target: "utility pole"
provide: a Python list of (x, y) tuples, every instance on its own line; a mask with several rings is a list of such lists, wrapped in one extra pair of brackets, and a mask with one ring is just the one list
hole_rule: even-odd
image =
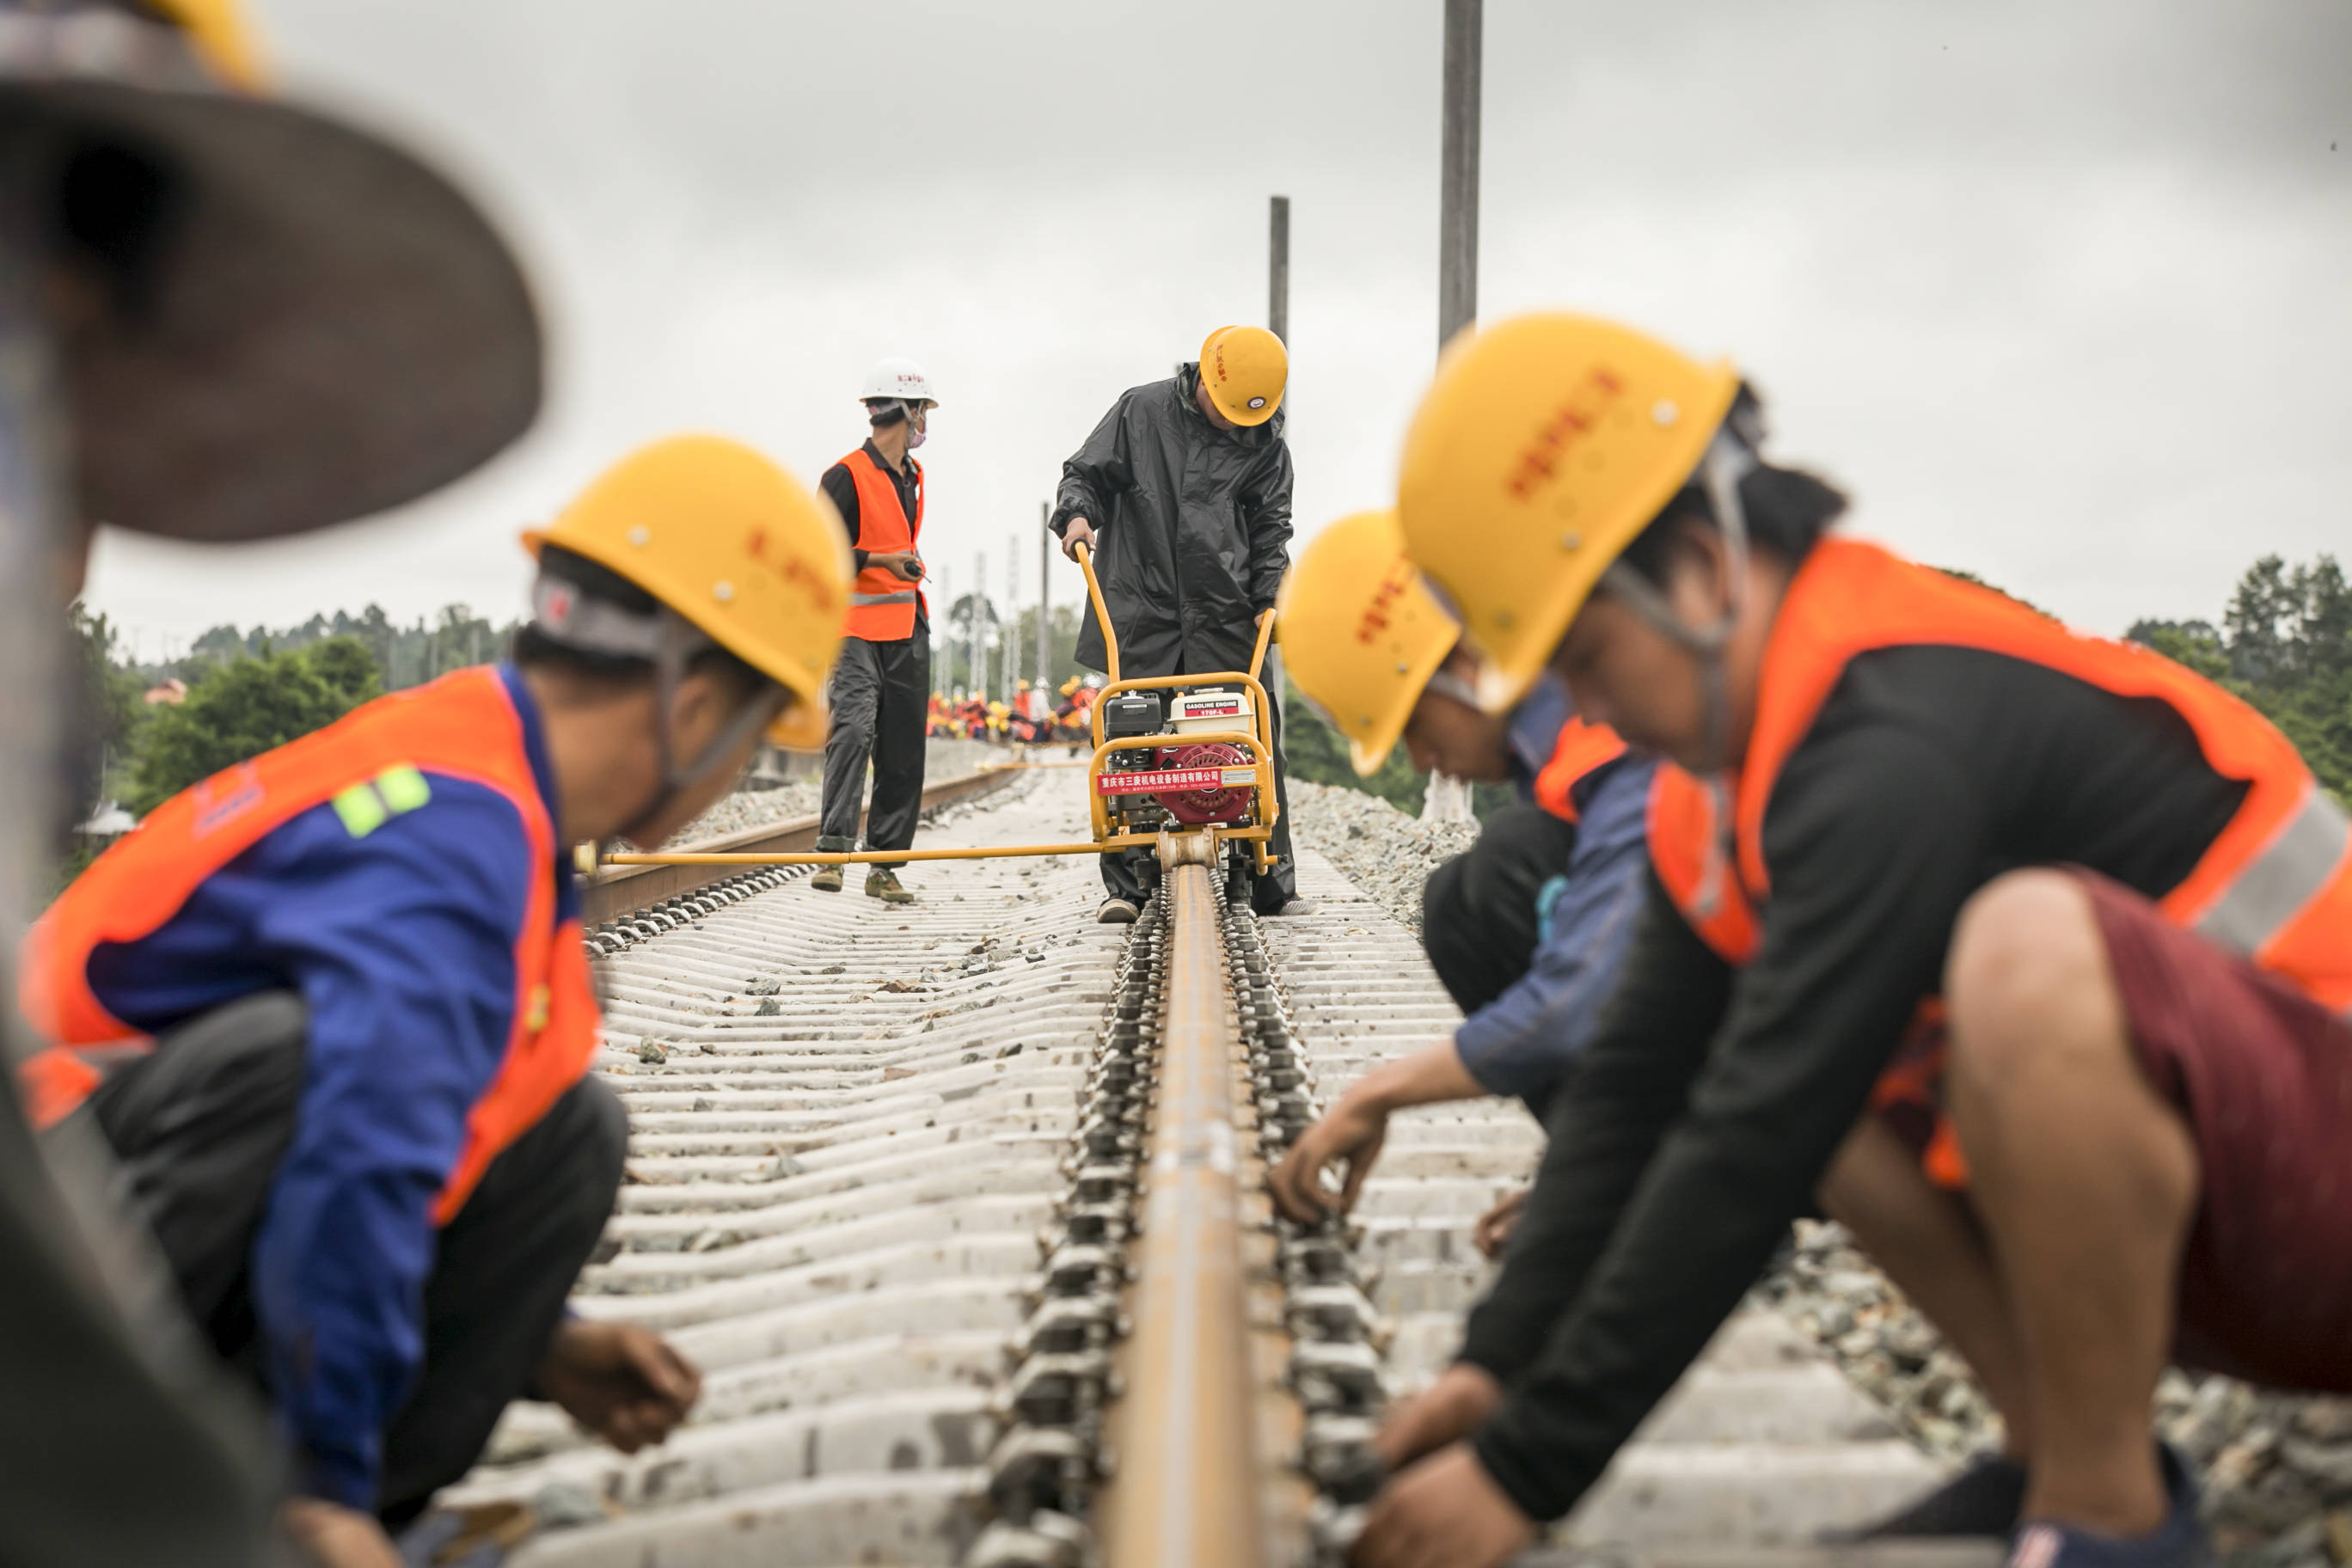
[(1019, 650), (1017, 644), (1018, 572), (1017, 536), (1009, 536), (1006, 562), (1008, 596), (1006, 609), (1007, 619), (1002, 629), (1003, 652), (1000, 682), (1001, 698), (1010, 708), (1015, 697)]
[(942, 562), (936, 581), (941, 612), (949, 617), (944, 628), (935, 624), (929, 628), (932, 648), (931, 685), (935, 693), (952, 690), (953, 615), (954, 602), (952, 595), (950, 569)]
[(987, 612), (985, 559), (984, 552), (975, 554), (975, 583), (970, 623), (971, 644), (967, 668), (971, 691), (985, 701), (988, 687), (982, 618)]
[[(1047, 692), (1050, 681), (1050, 631), (1049, 610), (1053, 537), (1046, 524), (1051, 521), (1052, 502), (1041, 502), (1040, 556), (1040, 591), (1035, 634), (1036, 684), (1038, 691)], [(1048, 708), (1052, 707), (1051, 694), (1044, 700)]]
[(1287, 346), (1289, 340), (1287, 315), (1289, 271), (1289, 233), (1290, 200), (1286, 195), (1270, 197), (1268, 329)]
[[(1444, 17), (1439, 331), (1440, 348), (1475, 321), (1483, 26), (1483, 0), (1445, 0)], [(1433, 822), (1467, 822), (1474, 819), (1469, 783), (1433, 771), (1427, 782), (1422, 819)]]
[(1440, 290), (1440, 346), (1475, 320), (1480, 150), (1483, 0), (1445, 0), (1444, 26)]

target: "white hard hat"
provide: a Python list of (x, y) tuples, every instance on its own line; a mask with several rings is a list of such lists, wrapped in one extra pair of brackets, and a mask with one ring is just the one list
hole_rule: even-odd
[(862, 391), (857, 395), (860, 401), (881, 399), (900, 399), (911, 405), (936, 406), (937, 403), (928, 375), (915, 361), (902, 357), (885, 358), (876, 363), (864, 379)]

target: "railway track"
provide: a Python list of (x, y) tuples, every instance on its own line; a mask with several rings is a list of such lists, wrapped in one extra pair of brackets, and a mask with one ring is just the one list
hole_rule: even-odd
[[(1348, 1231), (1276, 1235), (1259, 1185), (1265, 1160), (1358, 1071), (1446, 1034), (1458, 1018), (1409, 932), (1308, 850), (1299, 870), (1316, 914), (1265, 923), (1224, 905), (1205, 868), (1181, 867), (1136, 927), (1092, 924), (1099, 886), (1091, 859), (998, 859), (916, 866), (917, 906), (812, 892), (801, 868), (732, 872), (600, 927), (609, 1017), (598, 1066), (630, 1106), (633, 1142), (619, 1211), (579, 1289), (576, 1310), (659, 1325), (706, 1371), (696, 1417), (660, 1449), (627, 1458), (585, 1444), (549, 1405), (514, 1406), (478, 1472), (442, 1500), (469, 1531), (444, 1558), (544, 1568), (829, 1568), (856, 1563), (1290, 1568), (1346, 1527), (1361, 1443), (1382, 1400), (1438, 1370), (1486, 1272), (1468, 1240), (1472, 1221), (1534, 1162), (1538, 1131), (1516, 1107), (1489, 1102), (1404, 1116)], [(1811, 1561), (1811, 1534), (1906, 1497), (1935, 1474), (1874, 1409), (1769, 1313), (1739, 1318), (1562, 1535), (1547, 1560), (1650, 1563)], [(1037, 770), (949, 804), (924, 835), (927, 847), (1055, 842), (1086, 836), (1081, 779)]]

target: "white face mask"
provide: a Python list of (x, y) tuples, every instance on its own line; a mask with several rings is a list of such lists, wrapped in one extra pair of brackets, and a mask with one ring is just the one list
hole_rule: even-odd
[(910, 451), (922, 447), (927, 437), (928, 410), (910, 412), (908, 416), (909, 431), (906, 448)]

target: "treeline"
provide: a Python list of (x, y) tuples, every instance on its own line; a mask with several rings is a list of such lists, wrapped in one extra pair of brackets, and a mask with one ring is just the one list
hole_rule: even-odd
[[(218, 626), (198, 638), (187, 657), (166, 664), (133, 664), (106, 618), (76, 610), (98, 794), (89, 805), (112, 799), (137, 815), (211, 773), (323, 724), (381, 691), (419, 684), (450, 669), (500, 658), (513, 633), (453, 604), (433, 620), (396, 626), (377, 605), (278, 629)], [(2141, 620), (2126, 635), (2224, 684), (2270, 718), (2299, 748), (2324, 785), (2341, 800), (2352, 801), (2352, 586), (2336, 559), (2326, 554), (2293, 567), (2274, 554), (2259, 560), (2240, 579), (2218, 622)], [(1035, 606), (1001, 622), (990, 605), (961, 595), (936, 628), (934, 687), (958, 690), (983, 675), (994, 692), (1009, 649), (1018, 674), (1034, 679)], [(1425, 782), (1399, 746), (1372, 779), (1357, 779), (1341, 739), (1294, 690), (1285, 693), (1286, 750), (1295, 777), (1364, 789), (1417, 813)], [(1049, 624), (1050, 683), (1055, 687), (1076, 672), (1076, 605), (1055, 605)], [(148, 704), (142, 694), (173, 677), (188, 686), (184, 702)], [(972, 616), (981, 617), (982, 660), (975, 670), (966, 656)], [(1482, 809), (1508, 796), (1481, 790)]]
[(2206, 621), (2142, 620), (2126, 635), (2227, 686), (2270, 719), (2294, 742), (2321, 783), (2340, 801), (2352, 805), (2352, 585), (2333, 556), (2322, 554), (2307, 564), (2289, 566), (2277, 555), (2263, 556), (2242, 577), (2218, 626)]
[[(403, 627), (373, 604), (356, 616), (341, 612), (282, 628), (215, 626), (194, 640), (185, 657), (160, 662), (133, 661), (107, 617), (73, 610), (84, 690), (85, 742), (91, 753), (87, 773), (96, 787), (89, 811), (111, 801), (138, 816), (203, 777), (321, 726), (385, 690), (422, 684), (448, 670), (501, 658), (515, 625), (498, 626), (458, 604)], [(175, 679), (186, 688), (184, 698), (170, 689)]]
[[(2323, 785), (2339, 800), (2352, 805), (2352, 585), (2333, 556), (2322, 554), (2307, 564), (2290, 566), (2277, 555), (2263, 556), (2242, 575), (2219, 622), (2141, 620), (2126, 636), (2219, 681), (2263, 713), (2294, 742)], [(1401, 744), (1370, 779), (1356, 777), (1341, 737), (1292, 690), (1285, 701), (1287, 759), (1293, 777), (1365, 789), (1417, 816), (1426, 776), (1412, 768)], [(1508, 795), (1482, 785), (1475, 797), (1482, 816)], [(1952, 574), (1981, 583), (1970, 573)]]

